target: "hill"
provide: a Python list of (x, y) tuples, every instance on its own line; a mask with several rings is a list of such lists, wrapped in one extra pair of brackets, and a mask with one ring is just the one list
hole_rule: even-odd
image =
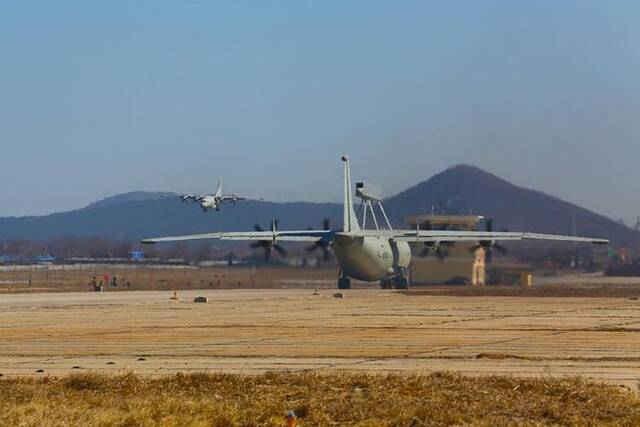
[(576, 205), (538, 191), (519, 187), (490, 173), (469, 165), (459, 165), (448, 169), (417, 185), (387, 200), (385, 206), (391, 217), (399, 218), (422, 211), (431, 212), (432, 208), (439, 212), (466, 214), (471, 213), (493, 218), (496, 230), (503, 229), (572, 235), (574, 220), (577, 234), (586, 236), (607, 238), (618, 241), (636, 239), (640, 236), (631, 229), (608, 218)]
[[(156, 197), (142, 200), (124, 200), (118, 203), (97, 203), (82, 209), (38, 217), (0, 218), (0, 240), (16, 239), (39, 240), (64, 236), (94, 236), (112, 239), (138, 239), (150, 236), (201, 233), (214, 231), (251, 230), (257, 222), (267, 229), (270, 225), (271, 218), (279, 218), (281, 228), (306, 228), (312, 226), (319, 227), (323, 217), (333, 218), (332, 224), (338, 224), (337, 219), (341, 212), (341, 204), (279, 203), (250, 201), (235, 205), (226, 205), (218, 212), (204, 214), (197, 205), (182, 203), (178, 198)], [(317, 218), (315, 224), (312, 218)]]
[[(333, 226), (340, 227), (342, 205), (331, 203), (318, 204), (302, 202), (282, 203), (249, 201), (235, 205), (225, 205), (221, 211), (204, 215), (197, 205), (183, 203), (171, 193), (156, 193), (134, 192), (108, 198), (92, 204), (83, 209), (37, 217), (0, 218), (0, 240), (18, 239), (39, 240), (63, 236), (95, 236), (113, 239), (137, 239), (150, 236), (235, 230), (250, 230), (256, 222), (267, 228), (272, 218), (279, 218), (281, 228), (298, 229), (320, 226), (323, 218), (330, 218)], [(638, 234), (608, 218), (544, 193), (519, 187), (473, 166), (459, 165), (448, 169), (386, 200), (385, 207), (395, 227), (405, 226), (404, 219), (407, 215), (435, 210), (439, 213), (472, 213), (494, 218), (497, 229), (504, 229), (566, 234), (572, 234), (574, 216), (578, 234), (622, 241), (638, 238)]]

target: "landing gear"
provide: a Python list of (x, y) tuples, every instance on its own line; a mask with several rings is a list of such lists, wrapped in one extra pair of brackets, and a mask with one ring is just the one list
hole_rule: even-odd
[(407, 268), (401, 267), (398, 268), (398, 273), (395, 277), (395, 282), (394, 284), (396, 289), (408, 289), (409, 281), (409, 276)]
[(393, 279), (395, 278), (385, 278), (381, 280), (380, 279), (380, 283), (381, 289), (392, 289), (393, 287)]
[(406, 272), (406, 270), (402, 269), (396, 275), (382, 279), (380, 283), (382, 289), (408, 289), (408, 285), (409, 281)]
[(396, 289), (408, 289), (408, 278), (405, 276), (397, 276), (393, 278), (395, 290)]
[(345, 276), (341, 276), (338, 281), (338, 289), (350, 289), (351, 287), (350, 278)]

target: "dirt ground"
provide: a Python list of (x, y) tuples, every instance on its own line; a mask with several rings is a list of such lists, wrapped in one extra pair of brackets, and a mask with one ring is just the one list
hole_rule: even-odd
[[(373, 289), (345, 291), (344, 298), (335, 298), (333, 289), (240, 290), (179, 290), (175, 301), (170, 291), (133, 291), (129, 292), (18, 294), (0, 295), (0, 372), (5, 378), (20, 375), (63, 375), (73, 372), (115, 373), (124, 370), (151, 376), (180, 372), (226, 372), (252, 374), (268, 371), (323, 371), (337, 370), (406, 373), (428, 373), (436, 371), (452, 371), (467, 375), (560, 376), (580, 376), (636, 389), (640, 383), (640, 301), (633, 298), (594, 298), (521, 296), (478, 296), (432, 295), (419, 292), (405, 293)], [(209, 303), (193, 303), (194, 296), (208, 296)]]

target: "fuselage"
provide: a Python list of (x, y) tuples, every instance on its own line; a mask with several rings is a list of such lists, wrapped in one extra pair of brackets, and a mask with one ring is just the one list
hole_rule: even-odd
[(206, 211), (208, 209), (218, 209), (219, 207), (219, 202), (218, 197), (214, 196), (205, 196), (207, 197), (203, 198), (200, 204), (202, 208)]
[(391, 241), (387, 238), (370, 236), (364, 237), (357, 237), (351, 236), (347, 233), (336, 233), (333, 249), (341, 269), (345, 275), (358, 280), (369, 281), (377, 281), (393, 275), (401, 269), (407, 269), (411, 261), (411, 252), (408, 242)]

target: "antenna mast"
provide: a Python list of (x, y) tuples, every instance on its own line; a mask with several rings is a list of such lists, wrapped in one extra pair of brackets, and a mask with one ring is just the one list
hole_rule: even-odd
[(382, 197), (379, 189), (373, 185), (362, 182), (358, 182), (356, 185), (356, 196), (361, 199), (360, 210), (362, 213), (362, 228), (366, 230), (366, 223), (369, 211), (376, 230), (380, 230), (381, 225), (378, 221), (375, 208), (377, 207), (381, 214), (384, 221), (382, 225), (383, 229), (391, 230), (392, 228), (390, 222), (382, 204)]

